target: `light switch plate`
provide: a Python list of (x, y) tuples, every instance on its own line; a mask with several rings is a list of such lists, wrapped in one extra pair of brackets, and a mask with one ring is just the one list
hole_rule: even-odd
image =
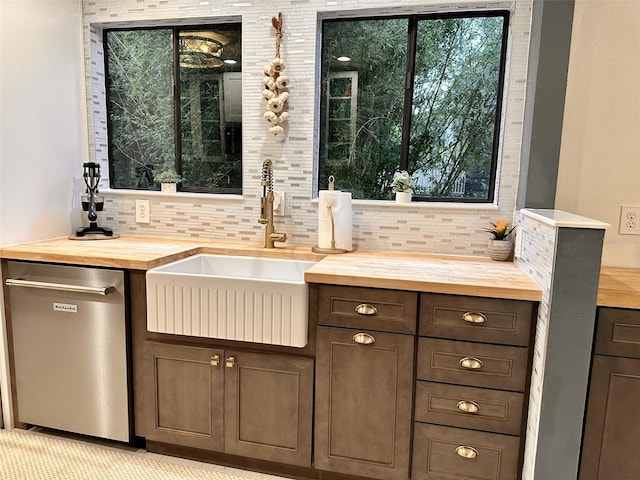
[(145, 200), (137, 199), (135, 202), (135, 214), (137, 223), (143, 223), (148, 224), (150, 223), (150, 219), (149, 200)]

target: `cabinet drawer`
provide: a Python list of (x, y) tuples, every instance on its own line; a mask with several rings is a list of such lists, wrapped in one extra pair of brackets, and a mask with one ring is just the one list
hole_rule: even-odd
[(416, 329), (417, 305), (418, 293), (391, 290), (338, 286), (320, 285), (319, 292), (318, 323), (322, 325), (335, 326), (399, 333), (415, 334)]
[(419, 341), (417, 375), (418, 379), (465, 385), (476, 386), (517, 391), (523, 392), (526, 382), (526, 376), (528, 352), (526, 348), (520, 347), (500, 346), (475, 343), (436, 339), (421, 337)]
[(536, 303), (524, 301), (509, 300), (437, 294), (421, 294), (420, 303), (419, 335), (471, 341), (475, 341), (522, 346), (528, 346), (533, 316), (536, 311)]
[(415, 424), (412, 477), (413, 480), (513, 480), (518, 478), (518, 458), (520, 441), (518, 437), (424, 424)]
[(521, 426), (523, 402), (523, 394), (519, 393), (429, 382), (418, 381), (416, 387), (415, 420), (420, 422), (441, 424), (507, 434), (517, 435), (521, 434)]
[(595, 349), (595, 353), (600, 354), (636, 358), (640, 358), (640, 310), (619, 309), (611, 308), (600, 308), (598, 311), (598, 320)]

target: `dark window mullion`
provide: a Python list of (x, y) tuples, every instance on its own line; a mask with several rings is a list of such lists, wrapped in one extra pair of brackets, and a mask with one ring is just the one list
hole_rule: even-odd
[(107, 142), (108, 148), (108, 164), (109, 186), (111, 188), (116, 188), (115, 179), (114, 159), (113, 148), (110, 137), (110, 133), (112, 132), (112, 126), (111, 111), (112, 107), (111, 102), (111, 81), (108, 58), (109, 54), (109, 46), (108, 37), (109, 31), (104, 30), (103, 35), (103, 47), (105, 79), (105, 92), (107, 130), (109, 137)]
[(416, 17), (410, 17), (408, 22), (407, 43), (407, 61), (405, 79), (404, 101), (403, 112), (402, 140), (399, 169), (402, 170), (408, 170), (411, 132), (411, 127), (414, 83), (417, 34), (417, 21)]
[(173, 70), (173, 92), (174, 114), (174, 134), (175, 156), (175, 164), (176, 170), (179, 175), (182, 175), (182, 144), (181, 121), (181, 98), (180, 73), (179, 50), (179, 28), (173, 28), (173, 57), (174, 61)]
[(502, 120), (502, 112), (504, 96), (504, 87), (506, 67), (506, 56), (508, 37), (508, 30), (509, 14), (504, 12), (503, 17), (502, 40), (501, 46), (497, 93), (494, 127), (494, 132), (491, 163), (490, 168), (489, 190), (488, 197), (489, 201), (493, 201), (495, 197), (498, 157), (500, 142), (500, 132)]

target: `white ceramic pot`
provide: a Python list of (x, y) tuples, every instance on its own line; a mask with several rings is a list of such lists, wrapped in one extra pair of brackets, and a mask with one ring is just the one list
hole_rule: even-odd
[(396, 204), (397, 203), (410, 203), (411, 201), (412, 196), (412, 192), (396, 192), (395, 197)]
[(499, 261), (507, 261), (510, 259), (512, 250), (512, 243), (509, 239), (505, 240), (500, 240), (490, 239), (488, 247), (489, 255), (492, 260)]
[(177, 189), (176, 183), (161, 183), (161, 191), (165, 193), (176, 193)]

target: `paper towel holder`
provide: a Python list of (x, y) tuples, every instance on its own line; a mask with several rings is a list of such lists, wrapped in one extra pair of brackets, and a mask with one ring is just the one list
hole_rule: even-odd
[[(317, 245), (312, 247), (312, 251), (316, 253), (328, 254), (341, 253), (345, 253), (349, 250), (343, 249), (339, 249), (335, 247), (335, 226), (333, 210), (331, 204), (328, 204), (327, 207), (329, 217), (331, 221), (331, 248), (326, 248), (320, 247)], [(333, 174), (328, 177), (328, 190), (333, 191), (335, 187), (335, 178)]]
[(345, 253), (349, 250), (343, 249), (339, 249), (335, 247), (335, 230), (333, 210), (330, 204), (327, 207), (328, 212), (331, 222), (331, 248), (324, 248), (317, 246), (312, 246), (312, 251), (316, 253), (327, 254)]

